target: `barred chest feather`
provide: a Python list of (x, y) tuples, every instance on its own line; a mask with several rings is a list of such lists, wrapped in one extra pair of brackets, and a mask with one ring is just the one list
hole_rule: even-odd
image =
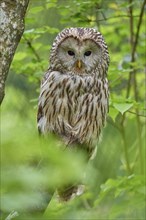
[(94, 74), (91, 76), (85, 75), (87, 76), (71, 75), (63, 74), (56, 71), (52, 71), (46, 81), (42, 84), (41, 89), (39, 100), (38, 123), (38, 127), (41, 132), (45, 134), (50, 132), (54, 132), (60, 135), (65, 139), (67, 144), (76, 141), (77, 143), (86, 144), (90, 146), (91, 148), (96, 146), (97, 141), (100, 135), (102, 127), (104, 126), (108, 109), (108, 83), (106, 78), (103, 79), (95, 77)]

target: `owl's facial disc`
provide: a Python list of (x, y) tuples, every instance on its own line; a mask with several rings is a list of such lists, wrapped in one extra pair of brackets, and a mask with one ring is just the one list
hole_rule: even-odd
[(70, 37), (66, 39), (59, 45), (58, 50), (58, 59), (63, 68), (65, 72), (73, 72), (76, 74), (81, 74), (79, 75), (85, 74), (93, 68), (95, 68), (96, 67), (99, 60), (100, 54), (101, 56), (101, 51), (97, 44), (91, 40), (87, 39), (81, 41), (72, 37)]

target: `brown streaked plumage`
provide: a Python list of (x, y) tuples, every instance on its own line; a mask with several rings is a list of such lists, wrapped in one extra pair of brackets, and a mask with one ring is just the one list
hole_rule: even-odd
[[(100, 136), (101, 130), (105, 123), (108, 110), (108, 87), (107, 74), (109, 62), (109, 56), (106, 44), (101, 34), (94, 29), (90, 28), (67, 28), (58, 34), (53, 44), (50, 56), (50, 66), (43, 78), (41, 88), (38, 107), (38, 128), (40, 132), (47, 135), (48, 133), (52, 132), (60, 136), (64, 141), (68, 145), (76, 144), (78, 147), (82, 146), (88, 153), (88, 158), (91, 158), (94, 151), (95, 151), (97, 142)], [(61, 199), (67, 200), (72, 197), (72, 194), (77, 194), (77, 186), (70, 186), (59, 192)]]

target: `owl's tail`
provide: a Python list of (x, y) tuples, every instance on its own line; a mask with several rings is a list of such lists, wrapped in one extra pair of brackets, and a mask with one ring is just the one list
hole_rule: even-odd
[(68, 201), (76, 197), (77, 196), (81, 195), (84, 191), (85, 187), (84, 185), (74, 185), (70, 186), (67, 186), (63, 188), (57, 190), (58, 192), (60, 202), (61, 201)]

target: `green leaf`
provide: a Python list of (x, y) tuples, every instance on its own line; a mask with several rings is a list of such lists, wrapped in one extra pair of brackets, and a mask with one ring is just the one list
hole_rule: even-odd
[(133, 106), (133, 103), (114, 103), (113, 105), (115, 108), (116, 109), (122, 114), (123, 114)]
[(115, 123), (116, 116), (117, 116), (119, 112), (120, 111), (115, 108), (111, 106), (109, 110), (109, 114), (110, 116), (113, 120)]
[(25, 34), (34, 32), (35, 29), (33, 28), (34, 29), (25, 30), (24, 33)]
[(49, 9), (55, 7), (56, 7), (56, 1), (52, 2), (50, 2), (46, 4), (46, 8)]
[(33, 14), (36, 14), (44, 9), (43, 6), (37, 6), (32, 8), (31, 8), (29, 12)]
[(23, 60), (27, 55), (27, 53), (25, 52), (17, 52), (14, 57), (14, 60), (17, 61)]

